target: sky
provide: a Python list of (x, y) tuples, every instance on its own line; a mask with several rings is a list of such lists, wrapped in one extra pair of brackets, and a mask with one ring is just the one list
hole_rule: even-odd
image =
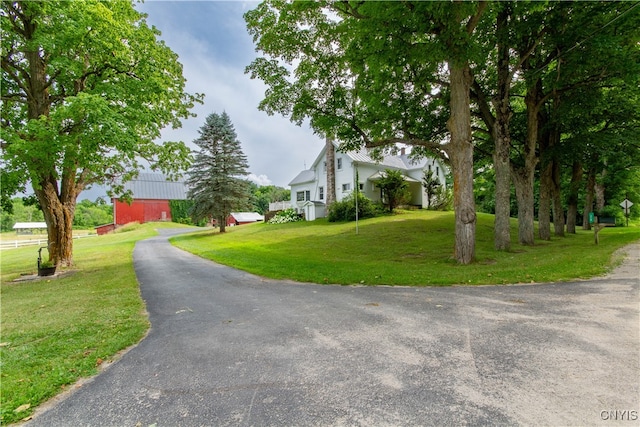
[[(147, 22), (162, 32), (160, 37), (178, 56), (183, 68), (187, 92), (205, 94), (204, 103), (196, 105), (192, 111), (198, 116), (184, 121), (180, 129), (165, 129), (159, 142), (181, 140), (194, 149), (198, 147), (191, 142), (199, 136), (198, 132), (209, 114), (226, 112), (233, 123), (244, 153), (247, 157), (249, 165), (249, 179), (260, 185), (275, 185), (288, 188), (288, 183), (303, 169), (310, 167), (324, 145), (323, 139), (312, 131), (308, 125), (297, 126), (284, 116), (270, 116), (258, 109), (258, 105), (263, 98), (266, 87), (260, 80), (252, 80), (244, 69), (258, 56), (252, 38), (247, 31), (243, 13), (257, 6), (259, 2), (231, 1), (170, 1), (148, 0), (136, 4), (136, 9), (147, 14)], [(80, 198), (95, 199), (101, 191), (99, 187), (82, 194)]]
[(205, 94), (204, 104), (193, 108), (198, 117), (183, 122), (183, 127), (176, 131), (169, 129), (162, 133), (165, 140), (181, 140), (196, 148), (191, 142), (198, 137), (198, 131), (209, 114), (227, 112), (235, 128), (244, 153), (248, 157), (250, 178), (259, 184), (285, 186), (302, 170), (313, 162), (324, 144), (322, 138), (314, 134), (308, 125), (298, 126), (281, 116), (270, 116), (258, 109), (259, 102), (263, 99), (266, 87), (260, 80), (253, 80), (245, 72), (245, 68), (258, 56), (252, 38), (247, 31), (242, 14), (257, 6), (258, 2), (225, 1), (151, 1), (135, 6), (139, 10), (148, 14), (147, 22), (153, 25), (161, 31), (161, 38), (179, 57), (187, 83), (187, 92)]

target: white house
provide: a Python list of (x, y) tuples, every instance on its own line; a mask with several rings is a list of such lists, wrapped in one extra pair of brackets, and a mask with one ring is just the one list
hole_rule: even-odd
[[(338, 144), (334, 141), (335, 161), (335, 177), (336, 201), (340, 201), (353, 191), (357, 174), (358, 179), (359, 191), (373, 201), (379, 201), (381, 197), (381, 191), (376, 185), (376, 181), (381, 177), (385, 169), (400, 170), (404, 175), (412, 194), (410, 204), (416, 206), (424, 208), (428, 207), (427, 196), (422, 185), (423, 173), (429, 171), (436, 176), (441, 184), (445, 186), (445, 168), (440, 161), (434, 158), (424, 158), (417, 161), (410, 159), (403, 149), (400, 156), (386, 156), (380, 161), (374, 160), (365, 149), (343, 153), (337, 151)], [(304, 213), (307, 220), (313, 220), (326, 216), (327, 167), (326, 162), (326, 148), (323, 148), (309, 169), (301, 172), (289, 183), (291, 190), (291, 204), (299, 213)]]

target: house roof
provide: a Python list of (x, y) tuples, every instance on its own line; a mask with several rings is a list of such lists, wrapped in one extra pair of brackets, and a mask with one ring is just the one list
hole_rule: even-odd
[[(417, 161), (410, 159), (408, 155), (396, 156), (385, 156), (380, 160), (374, 159), (366, 148), (362, 148), (356, 151), (350, 151), (343, 153), (353, 161), (362, 164), (369, 164), (382, 166), (388, 168), (401, 169), (405, 170), (410, 169), (416, 169), (425, 165), (428, 160), (427, 158)], [(324, 160), (326, 151), (326, 147), (323, 147), (313, 164), (311, 170), (312, 171), (319, 162)], [(297, 183), (307, 182), (313, 180), (314, 176), (306, 181), (295, 181), (299, 178), (297, 177), (293, 180)], [(339, 142), (333, 141), (334, 147), (339, 148)]]
[(288, 185), (291, 186), (297, 184), (299, 184), (313, 181), (315, 178), (315, 174), (314, 170), (310, 169), (309, 170), (305, 170), (299, 173)]
[(424, 169), (425, 167), (430, 161), (432, 162), (435, 160), (426, 157), (422, 157), (418, 159), (414, 159), (410, 158), (408, 154), (404, 154), (398, 157), (405, 165), (405, 169), (409, 170), (418, 169)]
[[(371, 181), (376, 181), (382, 178), (386, 177), (386, 175), (385, 171), (379, 171), (366, 178)], [(403, 175), (404, 181), (409, 182), (420, 182), (418, 181), (405, 175)]]
[[(391, 155), (383, 156), (381, 160), (374, 159), (366, 148), (362, 148), (356, 151), (350, 151), (343, 154), (348, 157), (354, 162), (361, 164), (367, 164), (381, 166), (384, 168), (397, 169), (407, 172), (413, 170), (423, 169), (431, 162), (438, 162), (435, 164), (441, 164), (438, 160), (428, 157), (423, 157), (419, 159), (413, 159), (407, 154), (403, 154), (399, 156), (393, 156)], [(326, 146), (324, 146), (313, 163), (311, 169), (302, 171), (289, 184), (289, 186), (315, 181), (315, 174), (314, 170), (321, 161), (325, 161)], [(340, 144), (333, 140), (334, 147), (339, 148)]]
[(264, 216), (256, 212), (233, 212), (230, 214), (236, 221), (241, 222), (253, 222), (262, 221), (264, 220)]
[(131, 190), (135, 199), (171, 200), (187, 200), (187, 187), (185, 181), (169, 181), (163, 174), (145, 173), (140, 173), (137, 178), (127, 182), (124, 185), (125, 190)]
[(361, 149), (358, 151), (351, 151), (346, 153), (346, 155), (356, 162), (361, 163), (372, 164), (384, 166), (389, 168), (402, 169), (406, 169), (407, 167), (404, 161), (400, 157), (394, 156), (385, 156), (379, 161), (372, 158), (368, 153), (366, 149)]

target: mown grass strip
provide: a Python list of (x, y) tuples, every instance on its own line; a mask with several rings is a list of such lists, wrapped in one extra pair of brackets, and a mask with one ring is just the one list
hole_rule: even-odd
[(36, 272), (37, 247), (28, 247), (1, 251), (1, 315), (2, 331), (0, 340), (1, 374), (1, 393), (0, 412), (2, 425), (27, 418), (38, 405), (55, 395), (80, 378), (95, 375), (100, 364), (110, 359), (119, 351), (137, 342), (144, 336), (149, 325), (133, 267), (132, 252), (136, 241), (155, 235), (155, 229), (161, 227), (178, 227), (182, 225), (167, 223), (154, 223), (130, 228), (125, 232), (74, 241), (74, 272), (67, 277), (34, 281), (12, 282), (22, 274)]
[(410, 211), (391, 216), (361, 220), (357, 236), (354, 223), (329, 223), (324, 220), (277, 225), (257, 224), (232, 228), (225, 235), (209, 231), (192, 235), (176, 236), (170, 241), (177, 246), (200, 256), (265, 277), (315, 283), (422, 286), (426, 285), (483, 284), (502, 284), (561, 281), (597, 276), (606, 272), (612, 265), (611, 254), (621, 246), (640, 239), (640, 227), (621, 227), (604, 229), (600, 233), (600, 245), (594, 245), (593, 232), (580, 230), (577, 234), (545, 241), (537, 241), (534, 246), (522, 246), (517, 243), (517, 222), (512, 223), (512, 252), (498, 252), (493, 249), (493, 215), (478, 214), (477, 233), (476, 262), (468, 266), (457, 265), (453, 260), (454, 217), (452, 212)]

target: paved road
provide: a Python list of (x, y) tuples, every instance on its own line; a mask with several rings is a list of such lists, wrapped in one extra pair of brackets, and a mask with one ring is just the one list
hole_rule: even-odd
[(573, 283), (541, 285), (431, 288), (352, 287), (311, 285), (261, 279), (193, 256), (171, 246), (166, 240), (171, 231), (161, 230), (162, 235), (138, 243), (133, 256), (152, 325), (149, 336), (101, 374), (33, 419), (32, 426), (283, 426), (548, 425), (637, 425), (640, 408), (640, 245), (633, 245), (628, 262), (607, 278)]

